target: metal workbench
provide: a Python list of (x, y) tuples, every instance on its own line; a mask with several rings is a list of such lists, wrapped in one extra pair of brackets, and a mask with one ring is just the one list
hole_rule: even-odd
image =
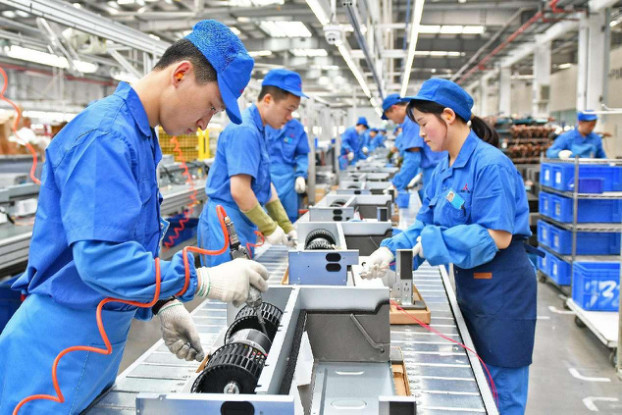
[[(476, 358), (468, 355), (462, 348), (439, 337), (418, 326), (391, 326), (391, 343), (401, 348), (410, 383), (411, 392), (417, 399), (417, 413), (432, 415), (497, 413), (492, 396), (485, 379), (483, 371)], [(135, 414), (135, 398), (139, 392), (169, 393), (181, 391), (190, 379), (196, 376), (197, 363), (179, 360), (168, 351), (161, 339), (134, 363), (119, 375), (113, 388), (102, 396), (86, 413), (92, 415)], [(451, 338), (474, 348), (459, 310), (446, 271), (439, 267), (432, 267), (426, 264), (414, 273), (414, 281), (432, 312), (431, 326)], [(203, 346), (207, 350), (216, 339), (220, 330), (226, 326), (226, 304), (207, 300), (195, 309), (192, 315), (199, 331)], [(280, 284), (287, 267), (287, 247), (270, 247), (258, 251), (257, 260), (265, 265), (270, 273), (270, 284)]]

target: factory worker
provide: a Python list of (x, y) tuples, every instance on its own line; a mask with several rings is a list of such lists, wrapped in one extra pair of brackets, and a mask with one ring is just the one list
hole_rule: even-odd
[[(191, 33), (168, 48), (152, 71), (133, 84), (121, 83), (113, 94), (90, 105), (63, 128), (47, 148), (38, 208), (31, 240), (28, 267), (13, 287), (28, 296), (0, 336), (0, 414), (10, 414), (21, 400), (34, 394), (55, 394), (51, 374), (54, 358), (66, 348), (83, 344), (106, 349), (96, 324), (96, 306), (106, 297), (149, 303), (156, 289), (155, 259), (165, 230), (160, 218), (161, 197), (157, 185), (156, 167), (161, 158), (161, 150), (154, 130), (159, 124), (169, 135), (193, 133), (197, 128), (205, 129), (215, 112), (226, 110), (233, 122), (241, 122), (237, 100), (250, 78), (253, 62), (239, 39), (224, 25), (211, 19), (197, 23)], [(160, 261), (160, 300), (153, 309), (159, 317), (165, 343), (179, 358), (202, 360), (203, 354), (199, 337), (189, 314), (181, 302), (191, 300), (195, 295), (241, 304), (247, 299), (250, 283), (265, 292), (268, 273), (261, 264), (242, 259), (210, 269), (195, 269), (193, 257), (188, 253), (190, 282), (187, 290), (180, 294), (186, 282), (183, 255), (180, 251), (169, 261)], [(65, 400), (62, 404), (47, 400), (36, 400), (26, 403), (20, 414), (80, 413), (104, 390), (114, 383), (132, 318), (149, 319), (153, 310), (113, 302), (105, 305), (102, 312), (103, 324), (112, 345), (111, 355), (80, 351), (69, 353), (60, 360), (58, 379)]]
[(349, 164), (355, 164), (357, 160), (365, 159), (366, 155), (363, 151), (363, 138), (364, 134), (369, 128), (366, 117), (359, 117), (355, 126), (347, 128), (341, 136), (342, 141), (341, 144), (341, 155), (346, 157)]
[(401, 234), (383, 241), (364, 266), (363, 276), (369, 278), (384, 276), (398, 249), (413, 249), (416, 267), (425, 260), (434, 265), (454, 263), (458, 303), (478, 353), (490, 370), (499, 396), (500, 414), (524, 414), (527, 399), (529, 366), (532, 362), (536, 317), (536, 280), (533, 268), (527, 256), (525, 241), (530, 236), (528, 203), (521, 175), (509, 159), (499, 150), (486, 143), (484, 139), (495, 134), (481, 119), (472, 116), (473, 100), (459, 85), (447, 80), (432, 78), (423, 84), (417, 96), (411, 98), (407, 113), (420, 125), (420, 134), (433, 151), (448, 150), (448, 156), (441, 161), (432, 174), (432, 180), (426, 188), (422, 207), (414, 224)]
[[(198, 235), (201, 246), (207, 249), (215, 249), (223, 245), (223, 237), (217, 217), (216, 206), (223, 205), (234, 223), (242, 245), (248, 247), (252, 254), (254, 245), (257, 239), (256, 230), (262, 233), (266, 241), (274, 245), (286, 245), (295, 246), (297, 239), (296, 232), (282, 204), (271, 180), (268, 144), (265, 128), (268, 125), (275, 129), (282, 129), (292, 118), (292, 113), (298, 109), (302, 97), (306, 97), (302, 91), (302, 82), (299, 73), (284, 69), (272, 69), (264, 78), (257, 102), (244, 111), (241, 125), (228, 125), (219, 137), (215, 159), (207, 179), (206, 190), (208, 201), (200, 217)], [(221, 255), (202, 257), (206, 265), (219, 264), (230, 260), (229, 252)]]
[(577, 156), (581, 158), (607, 158), (602, 145), (602, 140), (600, 136), (593, 132), (598, 119), (597, 115), (587, 111), (585, 112), (579, 112), (577, 117), (578, 121), (575, 129), (566, 132), (557, 137), (553, 144), (546, 152), (547, 157), (564, 159), (573, 158)]
[(378, 134), (378, 129), (376, 128), (370, 128), (366, 133), (364, 137), (363, 146), (363, 150), (364, 154), (368, 154), (370, 152), (374, 150), (373, 141), (374, 141)]
[(377, 134), (373, 139), (371, 143), (371, 147), (372, 151), (376, 149), (377, 148), (385, 148), (385, 146), (384, 142), (386, 138), (386, 129), (382, 129), (378, 130)]
[(266, 124), (266, 136), (268, 144), (268, 151), (270, 158), (270, 175), (282, 204), (291, 222), (297, 221), (298, 211), (299, 194), (306, 192), (306, 181), (308, 174), (308, 155), (310, 151), (307, 135), (302, 124), (297, 119), (291, 119), (282, 129), (275, 129)]
[(424, 189), (431, 179), (431, 174), (437, 164), (447, 154), (442, 152), (433, 152), (420, 136), (419, 131), (419, 126), (406, 116), (407, 102), (397, 94), (390, 94), (383, 100), (382, 107), (383, 113), (382, 118), (386, 120), (389, 119), (395, 123), (400, 124), (402, 128), (401, 138), (398, 144), (398, 149), (403, 155), (403, 161), (399, 172), (393, 177), (392, 182), (393, 186), (398, 190), (405, 190), (407, 186), (419, 171), (420, 167), (423, 173), (423, 181)]

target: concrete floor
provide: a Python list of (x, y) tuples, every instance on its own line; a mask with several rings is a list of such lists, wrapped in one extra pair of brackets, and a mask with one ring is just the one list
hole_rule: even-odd
[[(606, 414), (622, 414), (622, 381), (616, 376), (614, 368), (609, 362), (609, 350), (586, 328), (579, 328), (575, 323), (575, 316), (565, 311), (558, 290), (548, 284), (538, 283), (538, 319), (534, 359), (530, 374), (529, 397), (527, 411), (528, 415), (575, 414), (587, 414), (595, 412)], [(158, 319), (148, 322), (134, 321), (121, 365), (121, 370), (125, 369), (160, 338)], [(201, 302), (197, 300), (187, 304), (189, 309), (193, 309)]]

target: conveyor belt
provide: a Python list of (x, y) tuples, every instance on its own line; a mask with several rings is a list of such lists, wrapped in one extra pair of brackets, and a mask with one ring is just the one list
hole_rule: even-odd
[[(391, 343), (401, 347), (409, 379), (411, 391), (418, 399), (417, 413), (431, 415), (496, 413), (490, 392), (477, 359), (468, 357), (463, 349), (431, 333), (419, 326), (391, 326)], [(181, 361), (168, 351), (161, 339), (119, 376), (114, 387), (101, 398), (86, 414), (135, 414), (135, 397), (140, 392), (158, 392), (163, 393), (180, 392), (187, 380), (195, 376), (196, 362)], [(432, 267), (425, 263), (414, 275), (416, 285), (432, 312), (431, 326), (446, 335), (473, 348), (470, 338), (456, 304), (454, 295), (445, 272), (438, 267)], [(215, 340), (219, 332), (226, 324), (226, 304), (207, 300), (192, 313), (204, 348), (208, 349)], [(287, 267), (287, 247), (271, 247), (266, 250), (259, 248), (256, 260), (265, 265), (270, 273), (270, 284), (279, 284)], [(486, 408), (493, 408), (487, 412)]]

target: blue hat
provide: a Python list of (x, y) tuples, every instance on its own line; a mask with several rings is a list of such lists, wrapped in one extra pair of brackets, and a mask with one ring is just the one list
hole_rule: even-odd
[(273, 69), (267, 73), (262, 83), (262, 86), (275, 86), (296, 96), (308, 98), (302, 91), (302, 81), (300, 75), (293, 71), (285, 69)]
[(382, 104), (382, 110), (383, 112), (381, 118), (384, 120), (388, 120), (388, 119), (385, 114), (386, 111), (392, 106), (399, 103), (407, 101), (399, 96), (400, 95), (396, 93), (388, 95), (383, 101)]
[(362, 116), (360, 117), (359, 117), (356, 123), (356, 125), (363, 125), (367, 128), (369, 128), (369, 126), (366, 117)]
[(598, 119), (598, 118), (597, 114), (592, 113), (593, 110), (584, 110), (586, 111), (582, 111), (578, 112), (578, 116), (577, 117), (578, 121), (594, 121)]
[(251, 74), (254, 64), (253, 58), (249, 54), (240, 40), (226, 25), (214, 20), (204, 20), (199, 22), (193, 27), (193, 31), (185, 37), (200, 51), (214, 68), (217, 74), (218, 85), (222, 99), (226, 107), (226, 111), (231, 121), (237, 124), (241, 123), (241, 116), (237, 101), (250, 80)]
[(376, 128), (372, 128), (371, 127), (370, 132), (376, 132), (376, 134), (379, 130)]
[(431, 78), (423, 83), (417, 95), (413, 96), (405, 97), (405, 99), (412, 100), (434, 102), (452, 110), (459, 116), (466, 121), (471, 120), (471, 109), (473, 106), (473, 99), (466, 91), (457, 84), (449, 80), (437, 78)]

